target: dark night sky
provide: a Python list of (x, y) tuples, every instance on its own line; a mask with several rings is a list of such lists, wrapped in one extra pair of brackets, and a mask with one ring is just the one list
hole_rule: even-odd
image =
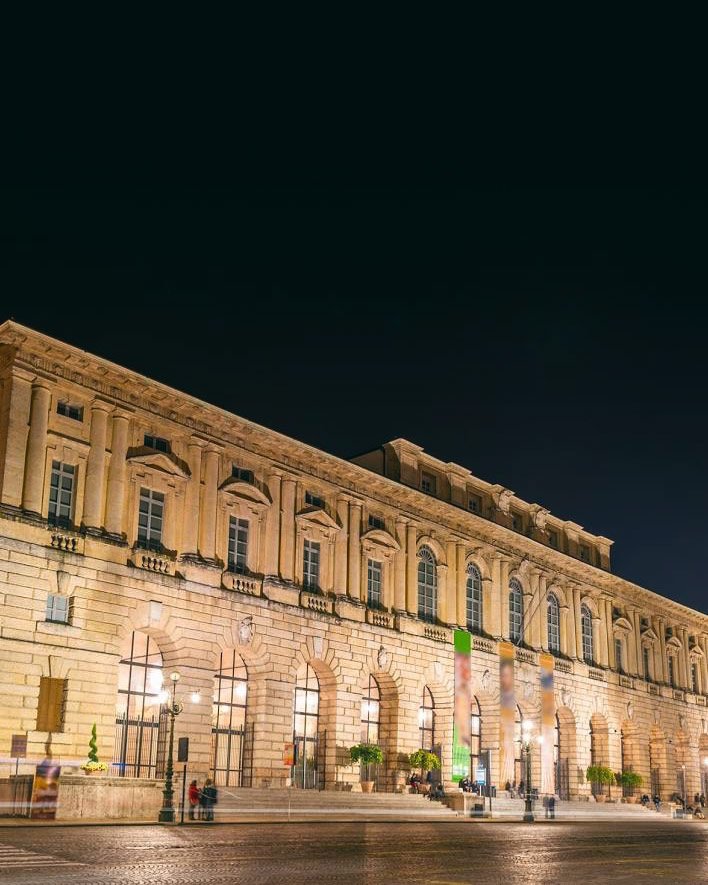
[(402, 435), (438, 457), (463, 464), (487, 481), (503, 483), (523, 498), (614, 540), (613, 571), (706, 612), (704, 567), (708, 473), (706, 465), (706, 193), (693, 191), (632, 189), (398, 190), (310, 188), (261, 191), (108, 192), (5, 191), (0, 212), (2, 314), (345, 458)]

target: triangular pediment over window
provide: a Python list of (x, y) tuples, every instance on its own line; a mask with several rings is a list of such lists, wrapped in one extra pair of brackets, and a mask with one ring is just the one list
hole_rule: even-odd
[(248, 502), (267, 506), (272, 502), (257, 486), (229, 476), (220, 486), (220, 490)]
[(682, 648), (681, 642), (678, 638), (674, 636), (667, 640), (666, 644), (667, 648), (671, 648), (679, 650)]
[(704, 656), (703, 650), (696, 643), (690, 647), (690, 654), (695, 657), (703, 658)]
[(140, 447), (136, 449), (129, 450), (126, 460), (134, 464), (141, 464), (160, 471), (167, 474), (180, 477), (188, 480), (191, 474), (187, 465), (173, 454), (160, 452), (155, 451), (146, 447)]
[(331, 517), (322, 508), (306, 508), (297, 514), (296, 519), (298, 522), (305, 521), (329, 530), (339, 531), (340, 527), (336, 521)]
[(615, 620), (613, 624), (613, 628), (620, 631), (631, 632), (633, 628), (630, 622), (625, 617), (621, 616)]
[(641, 633), (642, 639), (652, 642), (658, 642), (659, 640), (657, 635), (652, 628), (648, 628)]
[(386, 531), (381, 529), (373, 529), (361, 535), (361, 541), (377, 545), (395, 551), (400, 550), (400, 546), (393, 536)]

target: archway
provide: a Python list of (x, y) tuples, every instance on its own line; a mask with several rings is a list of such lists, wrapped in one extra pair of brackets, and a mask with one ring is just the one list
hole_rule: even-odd
[[(328, 773), (334, 769), (336, 748), (334, 742), (336, 714), (335, 701), (335, 680), (331, 669), (322, 661), (314, 659), (300, 665), (296, 674), (294, 694), (293, 723), (294, 762), (291, 773), (293, 787), (305, 789), (325, 789)], [(328, 733), (331, 737), (331, 748), (328, 744)]]
[(691, 762), (691, 751), (689, 735), (681, 728), (676, 734), (673, 742), (675, 774), (675, 791), (683, 799), (692, 799), (696, 786), (693, 766)]
[(246, 747), (246, 736), (248, 681), (248, 674), (244, 659), (233, 649), (221, 651), (214, 678), (211, 763), (212, 777), (217, 785), (228, 786), (244, 786), (244, 759)]
[(568, 799), (577, 797), (578, 793), (577, 772), (577, 745), (576, 724), (573, 712), (568, 707), (559, 707), (556, 714), (557, 728), (557, 742), (558, 746), (556, 768), (556, 791), (561, 799)]
[(365, 730), (370, 739), (374, 733), (374, 719), (378, 714), (377, 738), (375, 742), (381, 747), (384, 759), (383, 765), (378, 767), (376, 779), (376, 791), (395, 791), (397, 783), (397, 773), (399, 768), (398, 751), (399, 705), (399, 693), (396, 683), (390, 673), (378, 670), (366, 677), (362, 690), (361, 740), (364, 741)]
[(674, 791), (669, 789), (668, 778), (668, 767), (666, 738), (662, 730), (657, 726), (653, 726), (650, 732), (649, 750), (650, 770), (650, 779), (652, 796), (658, 795), (663, 799), (667, 797), (668, 793)]
[[(641, 766), (640, 749), (637, 727), (635, 723), (629, 720), (624, 720), (621, 724), (621, 773), (630, 771), (639, 774)], [(634, 796), (635, 788), (622, 786), (622, 793), (625, 798)]]
[[(591, 766), (597, 766), (608, 767), (610, 762), (609, 753), (609, 732), (607, 720), (600, 713), (594, 713), (590, 720), (590, 748)], [(602, 784), (591, 782), (591, 788), (592, 792), (596, 797), (604, 794), (603, 788)]]
[(118, 691), (116, 715), (116, 725), (113, 768), (120, 777), (153, 778), (163, 776), (166, 754), (167, 718), (162, 709), (168, 696), (163, 687), (163, 658), (155, 639), (140, 631), (133, 631), (127, 641), (118, 667)]

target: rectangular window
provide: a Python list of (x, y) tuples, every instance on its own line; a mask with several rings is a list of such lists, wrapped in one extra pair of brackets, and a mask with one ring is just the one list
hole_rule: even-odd
[(694, 694), (698, 694), (698, 677), (697, 666), (695, 662), (691, 662), (691, 690)]
[(306, 505), (322, 509), (324, 509), (325, 504), (323, 498), (312, 493), (308, 491), (305, 494), (305, 503)]
[(253, 471), (232, 464), (232, 476), (241, 481), (252, 485), (254, 481), (254, 476)]
[(375, 516), (370, 515), (368, 518), (368, 526), (372, 529), (385, 530), (385, 523), (383, 519)]
[(468, 507), (469, 511), (475, 513), (480, 514), (482, 510), (482, 506), (481, 497), (477, 495), (469, 495), (468, 500)]
[(579, 557), (582, 562), (590, 563), (590, 548), (585, 545), (579, 545)]
[(67, 527), (72, 525), (76, 472), (76, 467), (57, 461), (52, 461), (48, 518), (51, 523)]
[(646, 681), (651, 681), (652, 677), (650, 662), (650, 651), (649, 647), (645, 645), (642, 650), (643, 654), (643, 659), (644, 677)]
[(378, 609), (382, 607), (382, 562), (370, 559), (369, 558), (367, 568), (367, 605), (371, 608)]
[(61, 415), (80, 422), (83, 422), (83, 407), (70, 404), (66, 402), (57, 402), (57, 414)]
[(147, 549), (162, 550), (162, 541), (164, 510), (164, 494), (147, 489), (141, 488), (140, 493), (138, 524), (138, 541), (141, 546)]
[(558, 549), (559, 545), (558, 540), (558, 533), (555, 531), (548, 531), (548, 538), (549, 546), (554, 547), (552, 548)]
[(420, 487), (422, 491), (428, 494), (436, 495), (436, 477), (430, 473), (422, 472), (421, 475)]
[(313, 591), (319, 591), (320, 577), (320, 543), (305, 539), (304, 543), (303, 554), (303, 585), (305, 589)]
[(49, 593), (47, 597), (45, 620), (48, 622), (68, 624), (70, 619), (70, 601), (69, 597)]
[(615, 658), (616, 668), (619, 673), (624, 673), (623, 658), (623, 641), (619, 638), (615, 638)]
[(166, 453), (170, 453), (171, 449), (169, 441), (166, 439), (151, 435), (146, 434), (144, 437), (144, 446), (154, 449), (154, 450)]
[(36, 730), (42, 732), (63, 732), (64, 704), (66, 685), (66, 680), (41, 676), (37, 713)]
[(228, 567), (230, 571), (244, 574), (247, 570), (248, 539), (249, 525), (248, 520), (231, 517), (229, 525), (228, 554)]
[(670, 686), (675, 687), (675, 670), (674, 659), (673, 655), (668, 655), (668, 679)]

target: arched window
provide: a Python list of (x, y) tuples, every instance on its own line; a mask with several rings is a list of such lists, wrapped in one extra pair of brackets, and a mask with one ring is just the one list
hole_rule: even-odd
[(361, 708), (361, 742), (366, 743), (378, 744), (379, 740), (380, 716), (380, 688), (374, 676), (370, 674), (367, 685), (362, 695)]
[(294, 786), (302, 788), (318, 788), (318, 753), (320, 688), (318, 677), (310, 663), (302, 666), (298, 672), (295, 690), (293, 726), (293, 742), (295, 746), (295, 763), (292, 770), (292, 781)]
[(520, 643), (523, 638), (523, 622), (524, 612), (523, 593), (520, 583), (515, 579), (511, 579), (509, 586), (509, 635), (512, 642)]
[(214, 677), (213, 719), (212, 724), (212, 773), (215, 783), (225, 786), (242, 786), (242, 780), (247, 691), (247, 671), (243, 660), (235, 650), (221, 652), (218, 669)]
[(583, 660), (590, 665), (594, 662), (593, 633), (592, 628), (592, 616), (590, 610), (586, 605), (582, 605), (581, 610), (581, 626), (582, 648)]
[(434, 622), (437, 615), (437, 574), (435, 557), (430, 549), (426, 546), (422, 546), (418, 553), (418, 617), (425, 621)]
[(481, 710), (477, 697), (473, 695), (471, 703), (470, 728), (470, 771), (473, 778), (478, 765), (481, 748)]
[(482, 582), (481, 575), (477, 567), (470, 563), (467, 567), (466, 598), (466, 612), (467, 626), (468, 630), (474, 633), (481, 633), (483, 625), (482, 600)]
[(153, 778), (161, 775), (164, 759), (158, 757), (158, 747), (163, 746), (158, 739), (160, 732), (161, 706), (167, 698), (163, 689), (162, 656), (154, 639), (142, 632), (133, 632), (125, 655), (119, 662), (118, 692), (114, 757), (120, 776)]
[(549, 593), (547, 603), (547, 619), (548, 647), (551, 652), (556, 653), (560, 653), (560, 608), (558, 600), (554, 593)]
[(435, 707), (433, 697), (429, 688), (426, 685), (423, 690), (422, 703), (419, 709), (420, 748), (433, 752), (435, 743)]

